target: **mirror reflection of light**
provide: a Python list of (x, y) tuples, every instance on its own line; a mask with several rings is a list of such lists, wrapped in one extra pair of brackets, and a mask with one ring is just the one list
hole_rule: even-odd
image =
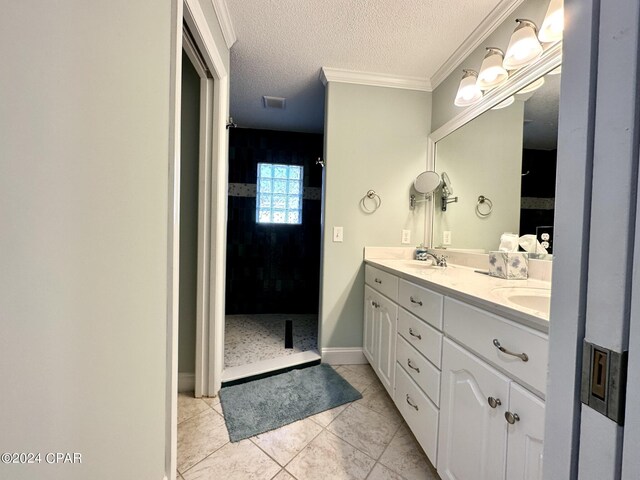
[(563, 0), (551, 0), (546, 14), (538, 35), (539, 41), (547, 43), (556, 42), (562, 40), (564, 23), (564, 19)]
[(497, 110), (508, 107), (509, 106), (513, 104), (515, 100), (515, 96), (513, 95), (504, 100), (493, 107), (492, 106), (492, 110)]
[(521, 94), (523, 94), (532, 92), (538, 89), (543, 85), (545, 81), (545, 77), (540, 77), (539, 79), (531, 83), (516, 93)]

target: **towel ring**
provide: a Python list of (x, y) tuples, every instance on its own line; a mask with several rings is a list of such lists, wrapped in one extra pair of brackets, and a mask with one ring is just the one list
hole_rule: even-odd
[[(366, 194), (361, 200), (361, 206), (363, 210), (367, 213), (372, 213), (376, 211), (382, 204), (382, 200), (380, 196), (373, 190), (369, 190)], [(367, 199), (373, 200), (374, 204), (372, 207), (368, 207), (366, 203)]]
[(482, 195), (478, 197), (477, 203), (475, 209), (478, 216), (482, 217), (486, 217), (490, 215), (492, 211), (493, 207), (492, 201), (488, 198)]

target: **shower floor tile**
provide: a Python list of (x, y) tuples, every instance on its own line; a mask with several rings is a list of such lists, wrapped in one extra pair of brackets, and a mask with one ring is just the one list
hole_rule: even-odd
[[(225, 367), (233, 367), (307, 351), (312, 351), (318, 353), (317, 346), (318, 318), (317, 314), (252, 314), (250, 315), (226, 315), (225, 320)], [(289, 349), (284, 348), (285, 321), (289, 319), (293, 321), (293, 348)]]

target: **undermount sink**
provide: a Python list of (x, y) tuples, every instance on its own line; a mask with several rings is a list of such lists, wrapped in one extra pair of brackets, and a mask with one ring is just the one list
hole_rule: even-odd
[(425, 261), (417, 260), (407, 260), (403, 262), (406, 267), (420, 269), (438, 270), (442, 270), (446, 267), (441, 267), (436, 265), (430, 260)]
[(544, 313), (548, 315), (550, 308), (550, 297), (551, 293), (550, 289), (526, 287), (502, 287), (493, 289), (492, 293), (507, 302), (526, 309)]

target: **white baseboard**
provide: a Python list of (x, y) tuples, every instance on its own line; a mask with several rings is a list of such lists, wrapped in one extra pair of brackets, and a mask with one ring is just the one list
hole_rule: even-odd
[(195, 373), (178, 373), (178, 392), (187, 392), (195, 390)]
[(368, 362), (363, 352), (362, 347), (350, 347), (348, 348), (322, 348), (322, 362), (333, 365), (350, 364), (367, 364)]

